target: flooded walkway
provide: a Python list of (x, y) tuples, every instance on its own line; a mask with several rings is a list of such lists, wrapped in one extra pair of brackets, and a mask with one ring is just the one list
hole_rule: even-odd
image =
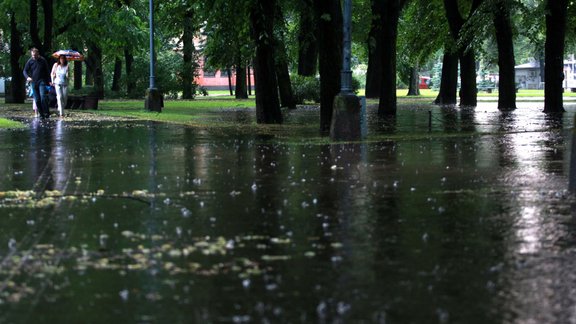
[[(43, 124), (31, 120), (27, 129), (0, 133), (0, 322), (68, 323), (77, 322), (202, 323), (206, 322), (377, 323), (576, 323), (576, 208), (576, 200), (567, 191), (575, 105), (568, 102), (564, 116), (546, 117), (536, 103), (519, 103), (519, 109), (511, 113), (498, 113), (495, 103), (483, 103), (475, 109), (432, 110), (402, 107), (396, 120), (381, 121), (370, 114), (367, 140), (353, 144), (331, 144), (302, 136), (258, 136), (143, 122), (86, 122), (56, 120)], [(295, 124), (319, 114), (315, 109), (291, 112), (287, 122)]]

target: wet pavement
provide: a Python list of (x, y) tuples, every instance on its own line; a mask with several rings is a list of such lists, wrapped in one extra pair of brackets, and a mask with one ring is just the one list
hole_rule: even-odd
[[(144, 122), (85, 122), (63, 119), (43, 123), (28, 120), (24, 130), (0, 131), (0, 322), (67, 323), (71, 322), (206, 323), (211, 322), (374, 323), (576, 323), (576, 200), (567, 190), (575, 104), (566, 104), (567, 112), (559, 117), (543, 115), (541, 103), (519, 103), (519, 109), (510, 113), (497, 112), (495, 103), (482, 103), (475, 109), (453, 109), (402, 107), (395, 120), (380, 120), (369, 114), (367, 140), (352, 144), (329, 144), (304, 132), (288, 136), (263, 136)], [(302, 109), (287, 116), (289, 126), (318, 118), (317, 109)], [(253, 113), (235, 112), (221, 118), (249, 124)]]

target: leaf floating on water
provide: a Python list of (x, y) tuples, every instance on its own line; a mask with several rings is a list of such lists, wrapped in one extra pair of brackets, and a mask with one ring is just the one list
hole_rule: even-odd
[(287, 255), (262, 255), (261, 259), (265, 261), (286, 261), (291, 259), (291, 256)]

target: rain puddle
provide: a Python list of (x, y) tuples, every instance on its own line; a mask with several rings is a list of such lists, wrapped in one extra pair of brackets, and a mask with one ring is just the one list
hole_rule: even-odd
[[(368, 138), (360, 144), (327, 144), (296, 133), (292, 137), (258, 136), (141, 122), (93, 122), (51, 121), (46, 124), (31, 121), (28, 129), (0, 133), (0, 322), (30, 322), (41, 323), (107, 321), (150, 322), (337, 322), (417, 323), (576, 322), (576, 243), (575, 200), (567, 191), (575, 105), (566, 105), (567, 113), (560, 117), (546, 117), (536, 104), (519, 104), (519, 110), (500, 114), (493, 103), (483, 103), (475, 109), (400, 109), (396, 119), (381, 120), (371, 111), (368, 117)], [(286, 117), (289, 126), (318, 119), (318, 110), (306, 109)], [(242, 123), (253, 122), (253, 113), (235, 112), (221, 118)]]

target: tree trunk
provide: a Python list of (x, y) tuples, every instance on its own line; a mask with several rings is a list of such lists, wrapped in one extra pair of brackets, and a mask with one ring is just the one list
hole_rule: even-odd
[(280, 99), (280, 103), (281, 107), (286, 107), (290, 109), (295, 109), (296, 107), (295, 99), (294, 99), (289, 71), (288, 65), (285, 60), (281, 60), (276, 62), (276, 74), (278, 82)]
[(11, 103), (24, 103), (26, 97), (25, 84), (25, 80), (22, 73), (22, 68), (19, 63), (20, 57), (24, 55), (24, 49), (22, 43), (22, 35), (18, 29), (14, 11), (9, 14), (10, 18), (10, 56), (11, 78), (10, 100), (7, 100)]
[(232, 81), (231, 69), (232, 68), (228, 67), (226, 69), (227, 74), (228, 84), (230, 96), (233, 96), (234, 94), (233, 90)]
[(382, 42), (383, 50), (381, 58), (382, 69), (381, 76), (382, 80), (378, 110), (378, 116), (384, 116), (395, 115), (397, 108), (396, 83), (396, 61), (397, 39), (398, 20), (404, 1), (394, 0), (386, 0), (384, 4), (386, 13), (382, 15)]
[(365, 94), (367, 98), (378, 98), (380, 94), (382, 79), (382, 62), (381, 58), (383, 49), (382, 36), (382, 21), (381, 17), (385, 14), (384, 9), (384, 2), (379, 0), (371, 0), (372, 15), (371, 26), (368, 37), (368, 66), (366, 80)]
[(302, 1), (303, 8), (300, 14), (300, 22), (298, 38), (298, 74), (302, 76), (315, 76), (317, 71), (318, 53), (318, 44), (315, 31), (314, 15), (313, 13), (311, 1)]
[[(476, 73), (476, 60), (474, 52), (472, 49), (467, 49), (463, 47), (458, 47), (458, 56), (460, 60), (460, 106), (476, 106), (477, 102)], [(444, 8), (450, 29), (450, 33), (455, 43), (460, 43), (467, 44), (470, 42), (465, 40), (463, 42), (460, 38), (460, 32), (465, 21), (460, 12), (458, 5), (458, 0), (444, 0)], [(483, 0), (473, 0), (468, 17), (479, 7)]]
[(476, 64), (474, 51), (471, 49), (467, 51), (461, 50), (459, 55), (460, 61), (460, 78), (461, 82), (460, 95), (460, 106), (465, 107), (475, 107), (477, 104), (477, 94), (476, 71)]
[(409, 70), (411, 70), (410, 76), (408, 96), (418, 96), (420, 95), (419, 86), (420, 82), (418, 69), (417, 67), (413, 67)]
[(238, 99), (247, 99), (248, 97), (246, 85), (246, 77), (247, 79), (246, 72), (246, 67), (242, 64), (243, 60), (241, 58), (239, 54), (238, 56), (235, 67), (236, 75), (235, 98)]
[(275, 74), (274, 65), (273, 31), (274, 27), (274, 17), (276, 0), (256, 0), (250, 14), (251, 30), (256, 50), (256, 54), (254, 60), (256, 93), (256, 111), (257, 123), (274, 124), (281, 124), (283, 120), (279, 104), (278, 93), (278, 88)]
[(184, 18), (183, 43), (183, 63), (182, 88), (183, 90), (182, 99), (193, 99), (194, 95), (193, 90), (193, 79), (194, 75), (193, 64), (193, 54), (194, 50), (193, 37), (194, 30), (192, 18), (193, 14), (191, 10), (188, 10), (185, 14)]
[(434, 102), (435, 104), (440, 105), (455, 105), (457, 101), (457, 93), (458, 71), (458, 58), (456, 54), (450, 52), (446, 45), (444, 50), (441, 81), (440, 84), (440, 89), (437, 97)]
[(113, 78), (112, 82), (111, 91), (119, 92), (121, 90), (120, 87), (120, 81), (122, 73), (122, 60), (118, 57), (115, 58), (114, 71)]
[(29, 0), (30, 30), (30, 36), (34, 47), (38, 49), (41, 55), (45, 57), (51, 67), (50, 63), (52, 60), (51, 55), (53, 18), (53, 0), (41, 0), (42, 4), (44, 17), (43, 21), (44, 23), (43, 29), (44, 33), (44, 42), (40, 38), (40, 30), (38, 26), (39, 21), (38, 16), (38, 0)]
[[(252, 87), (251, 74), (252, 76), (251, 70), (251, 66), (250, 64), (248, 64), (246, 69), (247, 73), (248, 93), (249, 96), (252, 95)], [(252, 65), (253, 66), (253, 63)]]
[(93, 68), (90, 62), (90, 58), (89, 57), (85, 59), (86, 66), (85, 81), (85, 85), (88, 86), (92, 86), (94, 85)]
[(329, 135), (331, 123), (334, 99), (340, 90), (340, 74), (342, 66), (342, 13), (339, 0), (316, 0), (314, 3), (315, 18), (318, 25), (319, 64), (320, 76), (320, 131), (322, 135)]
[(42, 0), (43, 11), (44, 15), (44, 44), (43, 49), (46, 56), (48, 62), (53, 62), (52, 57), (51, 59), (52, 49), (53, 29), (54, 23), (54, 19), (53, 0)]
[(563, 87), (562, 83), (564, 79), (563, 64), (565, 41), (568, 0), (548, 0), (546, 3), (546, 30), (545, 53), (545, 95), (544, 112), (548, 113), (563, 112)]
[(276, 7), (276, 16), (275, 18), (281, 25), (276, 33), (276, 38), (274, 43), (275, 57), (275, 70), (279, 89), (280, 103), (280, 107), (286, 107), (290, 109), (296, 109), (296, 103), (293, 94), (288, 64), (288, 58), (286, 53), (285, 38), (283, 31), (284, 27), (284, 17), (279, 3)]
[(102, 67), (102, 51), (98, 44), (92, 43), (88, 43), (88, 59), (86, 62), (91, 71), (91, 74), (93, 78), (94, 86), (94, 95), (100, 98), (104, 98), (104, 79)]
[(515, 64), (514, 53), (513, 36), (510, 15), (510, 8), (507, 0), (497, 0), (496, 3), (494, 22), (498, 52), (499, 80), (498, 86), (499, 90), (498, 109), (502, 111), (508, 111), (516, 109), (516, 95), (515, 72), (514, 68)]
[(126, 48), (125, 48), (124, 52), (126, 69), (125, 67), (126, 73), (126, 79), (127, 93), (128, 97), (133, 98), (135, 95), (135, 81), (132, 76), (132, 67), (134, 60), (134, 58), (130, 49)]

